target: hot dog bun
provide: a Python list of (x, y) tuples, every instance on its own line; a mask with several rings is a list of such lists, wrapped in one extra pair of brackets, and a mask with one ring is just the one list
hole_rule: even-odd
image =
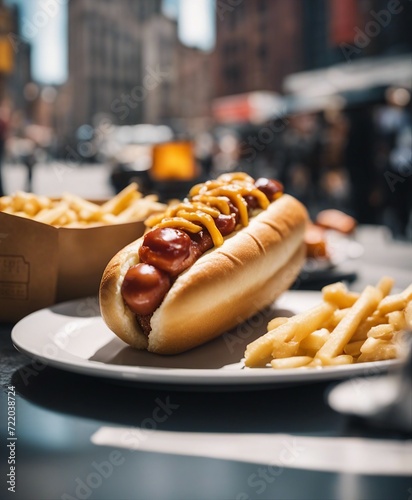
[(151, 331), (149, 337), (143, 334), (133, 314), (123, 300), (121, 290), (123, 279), (128, 269), (139, 262), (138, 252), (142, 238), (122, 249), (108, 264), (103, 274), (100, 289), (100, 304), (102, 316), (110, 329), (124, 341), (134, 347), (161, 354), (176, 354), (200, 345), (214, 338), (243, 321), (271, 303), (294, 282), (304, 261), (305, 251), (303, 240), (307, 216), (306, 210), (300, 202), (288, 195), (283, 195), (250, 221), (249, 225), (227, 237), (221, 247), (211, 249), (200, 257), (191, 267), (179, 275), (163, 301), (151, 318)]

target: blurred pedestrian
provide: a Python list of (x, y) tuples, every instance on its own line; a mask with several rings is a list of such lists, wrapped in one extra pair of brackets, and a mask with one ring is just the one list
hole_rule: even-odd
[(371, 108), (367, 105), (360, 105), (347, 109), (347, 115), (349, 122), (349, 130), (345, 153), (346, 157), (346, 163), (351, 183), (351, 204), (354, 216), (361, 224), (373, 224), (379, 222), (378, 213), (373, 194), (376, 190), (378, 183), (378, 173), (375, 168), (374, 163), (374, 148), (375, 134), (374, 125)]
[(317, 211), (319, 198), (319, 190), (321, 155), (321, 141), (319, 117), (316, 113), (302, 113), (289, 116), (289, 124), (284, 133), (282, 139), (282, 146), (283, 152), (282, 165), (280, 175), (280, 180), (284, 183), (286, 191), (293, 195), (306, 204), (310, 211)]

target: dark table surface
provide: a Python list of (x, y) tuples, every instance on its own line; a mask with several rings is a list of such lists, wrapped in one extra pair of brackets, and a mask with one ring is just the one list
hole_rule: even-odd
[[(2, 392), (0, 433), (2, 450), (0, 498), (30, 499), (237, 499), (412, 499), (412, 479), (397, 457), (410, 450), (410, 437), (394, 429), (371, 426), (367, 422), (337, 414), (327, 404), (327, 393), (337, 382), (330, 381), (282, 386), (260, 390), (238, 391), (197, 391), (196, 387), (183, 391), (173, 387), (129, 385), (44, 366), (17, 352), (10, 339), (12, 324), (1, 324), (0, 332)], [(350, 287), (357, 290), (387, 274), (393, 276), (399, 290), (412, 282), (412, 248), (409, 243), (392, 241), (384, 228), (364, 227), (358, 230), (355, 239), (364, 246), (363, 256), (340, 263), (339, 272), (357, 274)], [(7, 427), (7, 396), (16, 403), (16, 435), (10, 440)], [(9, 490), (10, 457), (15, 460), (15, 494)]]

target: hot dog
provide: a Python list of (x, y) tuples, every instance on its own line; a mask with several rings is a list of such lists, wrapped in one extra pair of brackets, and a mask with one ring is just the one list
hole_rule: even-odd
[(163, 215), (150, 217), (146, 222), (150, 228), (143, 237), (127, 246), (112, 258), (102, 276), (99, 298), (102, 317), (112, 331), (131, 346), (161, 354), (176, 354), (205, 343), (245, 320), (271, 303), (293, 283), (304, 261), (305, 251), (303, 240), (307, 216), (306, 209), (299, 201), (283, 192), (283, 187), (279, 182), (267, 179), (255, 180), (244, 173), (221, 174), (217, 179), (194, 186), (183, 202), (169, 207)]

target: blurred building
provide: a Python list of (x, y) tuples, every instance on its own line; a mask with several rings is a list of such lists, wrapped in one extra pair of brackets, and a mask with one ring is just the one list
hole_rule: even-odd
[(0, 100), (5, 97), (10, 99), (15, 109), (26, 111), (26, 102), (24, 89), (31, 80), (30, 60), (31, 60), (31, 45), (21, 38), (19, 26), (19, 11), (17, 7), (6, 7), (1, 0), (0, 1)]
[(182, 119), (182, 124), (184, 128), (194, 134), (208, 130), (211, 125), (211, 106), (213, 97), (214, 87), (212, 61), (213, 63), (212, 54), (198, 49), (179, 44), (178, 49), (178, 81), (179, 103), (179, 112), (178, 116)]
[(178, 66), (178, 45), (177, 22), (163, 15), (154, 15), (145, 24), (143, 30), (142, 55), (142, 69), (140, 95), (143, 105), (143, 114), (141, 118), (145, 123), (173, 125), (179, 111)]
[(302, 69), (302, 45), (301, 30), (302, 0), (275, 1), (271, 0), (245, 0), (241, 2), (236, 2), (232, 7), (230, 2), (222, 2), (217, 4), (216, 11), (216, 45), (214, 55), (214, 70), (215, 96), (218, 97), (260, 90), (281, 91), (284, 77), (289, 74)]
[(141, 0), (114, 2), (104, 2), (100, 0), (69, 0), (69, 85), (72, 101), (71, 130), (75, 130), (83, 124), (93, 124), (97, 113), (111, 114), (116, 123), (126, 125), (143, 121), (145, 105), (142, 88), (144, 75), (143, 46), (144, 25), (156, 14), (161, 14), (161, 0)]
[(412, 6), (410, 1), (365, 0), (313, 0), (309, 2), (302, 2), (303, 61), (304, 69), (314, 69), (328, 66), (341, 62), (351, 62), (368, 57), (406, 53), (412, 52), (412, 33), (410, 29), (412, 22)]
[(411, 88), (412, 27), (412, 3), (408, 1), (366, 0), (313, 0), (309, 2), (301, 2), (302, 7), (301, 18), (303, 72), (286, 76), (283, 91), (301, 98), (299, 104), (304, 108), (312, 106), (321, 108), (328, 102), (321, 97), (339, 95), (347, 103), (358, 103), (384, 100), (385, 89), (391, 85)]
[(14, 63), (13, 49), (8, 36), (13, 29), (14, 25), (12, 11), (4, 6), (2, 0), (0, 0), (0, 100), (5, 96), (6, 77), (12, 72)]
[(213, 81), (211, 77), (211, 54), (196, 48), (186, 46), (179, 41), (177, 21), (163, 15), (154, 15), (144, 25), (143, 43), (142, 47), (143, 73), (142, 78), (143, 122), (153, 124), (165, 124), (171, 126), (177, 133), (190, 131), (191, 134), (207, 129), (210, 125), (211, 102), (213, 95)]
[(70, 0), (69, 5), (69, 81), (60, 89), (57, 101), (58, 107), (68, 111), (68, 116), (59, 110), (58, 124), (60, 141), (64, 144), (70, 143), (76, 148), (76, 133), (84, 124), (95, 126), (99, 116), (106, 115), (117, 125), (126, 125), (142, 123), (169, 125), (178, 131), (186, 130), (196, 122), (196, 128), (201, 122), (209, 124), (212, 82), (210, 55), (197, 49), (182, 46), (178, 39), (178, 29), (176, 21), (162, 14), (162, 0), (149, 1), (145, 0), (103, 2), (99, 0)]

